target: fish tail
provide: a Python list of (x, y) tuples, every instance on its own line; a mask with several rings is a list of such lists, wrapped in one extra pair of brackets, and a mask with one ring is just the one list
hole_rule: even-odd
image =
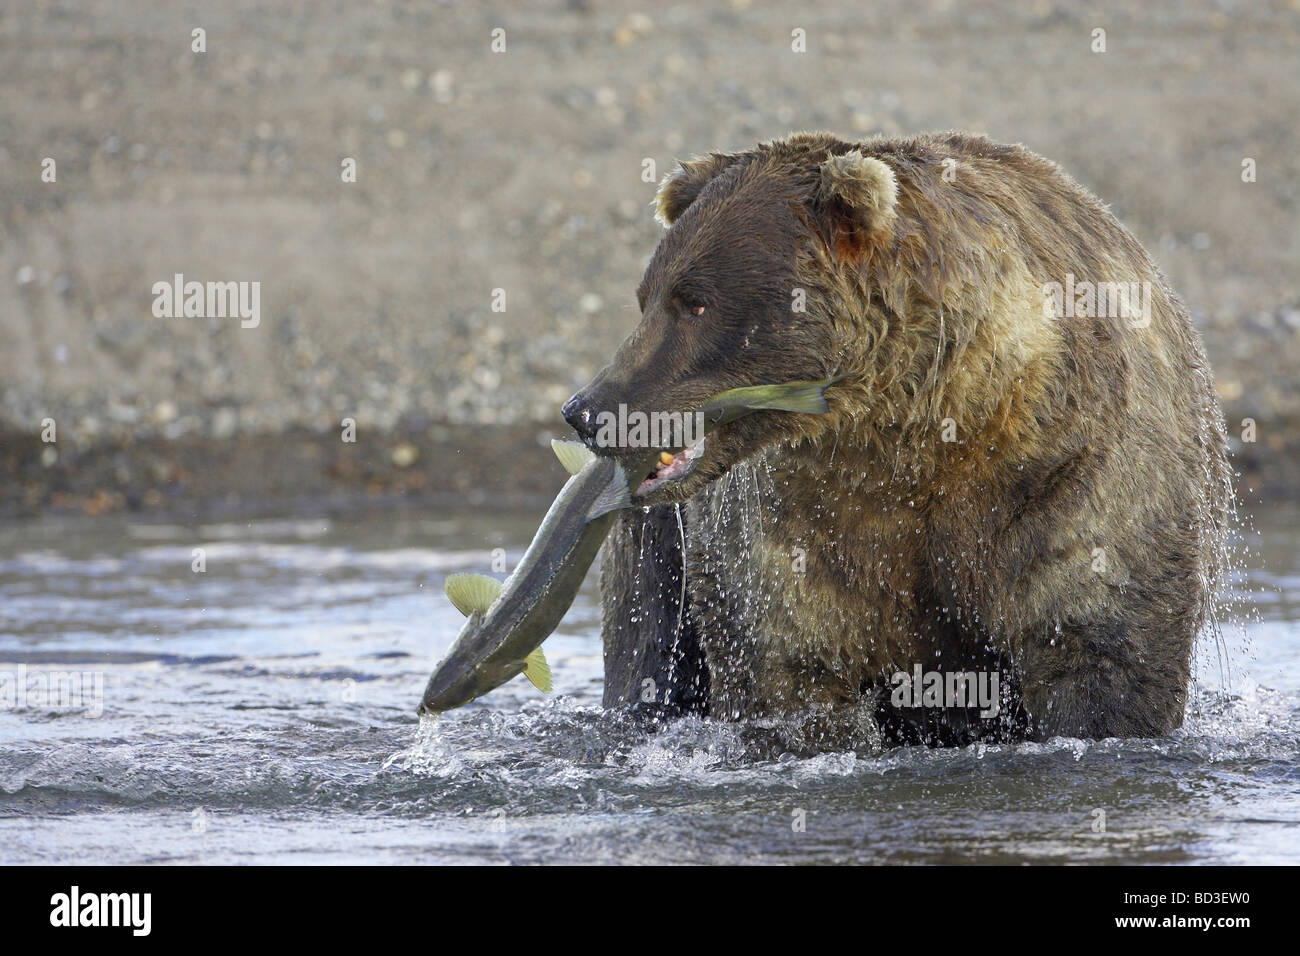
[(737, 389), (730, 393), (734, 399), (755, 410), (774, 410), (810, 414), (826, 414), (830, 409), (824, 394), (826, 388), (839, 378), (829, 378), (824, 380)]

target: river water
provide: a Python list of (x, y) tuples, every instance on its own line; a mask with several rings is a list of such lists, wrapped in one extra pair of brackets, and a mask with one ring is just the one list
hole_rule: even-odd
[(136, 518), (50, 519), (0, 525), (0, 863), (701, 862), (1300, 862), (1300, 509), (1256, 507), (1241, 538), (1247, 565), (1233, 587), (1241, 609), (1221, 642), (1203, 642), (1185, 728), (1162, 740), (1079, 741), (794, 757), (765, 746), (738, 725), (687, 719), (654, 733), (599, 709), (602, 675), (595, 573), (546, 649), (557, 694), (544, 698), (520, 677), (461, 711), (420, 722), (414, 711), (429, 673), (463, 622), (441, 592), (445, 574), (486, 568), (494, 547), (514, 566), (541, 514), (350, 513), (218, 523), (163, 524)]

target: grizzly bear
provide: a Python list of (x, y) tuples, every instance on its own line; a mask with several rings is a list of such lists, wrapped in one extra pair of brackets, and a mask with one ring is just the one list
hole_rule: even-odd
[(642, 319), (600, 374), (565, 404), (564, 416), (592, 445), (594, 418), (621, 405), (648, 413), (690, 410), (724, 388), (832, 378), (825, 415), (760, 411), (724, 426), (647, 477), (606, 541), (601, 573), (607, 704), (728, 719), (799, 719), (814, 729), (814, 746), (836, 746), (845, 730), (870, 725), (885, 742), (949, 745), (980, 739), (1164, 735), (1183, 722), (1195, 636), (1212, 619), (1232, 498), (1223, 423), (1202, 345), (1185, 309), (1137, 240), (1095, 198), (1052, 163), (1022, 148), (959, 133), (850, 143), (826, 134), (801, 133), (738, 153), (715, 153), (678, 165), (656, 194), (657, 216), (667, 228), (637, 290)]

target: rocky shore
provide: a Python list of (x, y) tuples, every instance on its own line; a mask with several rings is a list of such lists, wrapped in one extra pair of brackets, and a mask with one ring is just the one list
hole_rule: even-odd
[[(648, 207), (657, 181), (680, 155), (742, 146), (804, 127), (861, 137), (961, 127), (1025, 145), (1055, 160), (1106, 200), (1149, 249), (1190, 308), (1211, 355), (1246, 499), (1300, 490), (1300, 130), (1300, 10), (1295, 2), (1111, 5), (903, 2), (818, 4), (805, 11), (763, 2), (652, 8), (629, 3), (545, 2), (495, 10), (469, 3), (273, 3), (192, 11), (97, 0), (77, 4), (30, 2), (0, 10), (0, 517), (56, 512), (270, 510), (309, 501), (523, 504), (550, 499), (557, 484), (542, 440), (564, 433), (557, 406), (603, 364), (638, 316), (633, 289), (661, 231)], [(259, 282), (258, 319), (157, 316), (153, 288), (180, 273), (199, 282)], [(1094, 30), (1105, 29), (1106, 52), (1095, 52)], [(355, 422), (356, 442), (343, 441), (344, 420)]]

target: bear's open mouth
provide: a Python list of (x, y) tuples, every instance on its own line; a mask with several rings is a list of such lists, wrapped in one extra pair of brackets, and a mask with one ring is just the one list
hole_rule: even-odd
[(639, 485), (634, 493), (634, 497), (642, 498), (667, 484), (683, 480), (693, 472), (704, 452), (706, 439), (702, 436), (697, 441), (675, 453), (661, 452), (660, 457), (654, 468)]

